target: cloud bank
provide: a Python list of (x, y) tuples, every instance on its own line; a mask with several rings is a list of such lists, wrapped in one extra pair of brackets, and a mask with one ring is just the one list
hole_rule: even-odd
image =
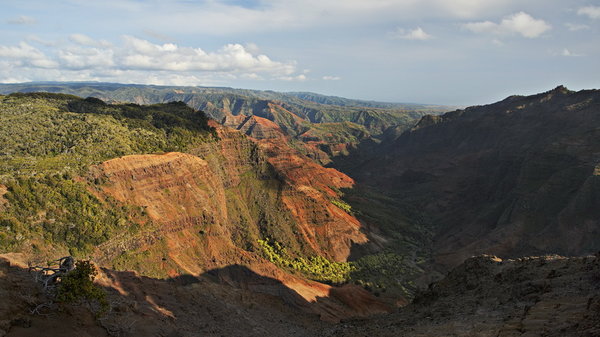
[[(215, 51), (206, 51), (200, 48), (179, 45), (172, 43), (156, 44), (149, 41), (128, 35), (122, 36), (120, 44), (116, 45), (104, 40), (97, 40), (82, 34), (73, 34), (68, 37), (68, 42), (57, 44), (36, 46), (24, 41), (12, 46), (0, 46), (0, 61), (4, 66), (0, 72), (0, 79), (7, 83), (7, 79), (20, 81), (37, 80), (53, 80), (74, 76), (81, 80), (112, 80), (161, 84), (175, 84), (198, 85), (206, 82), (213, 83), (219, 79), (228, 80), (237, 78), (254, 79), (274, 79), (290, 81), (306, 80), (306, 75), (296, 73), (295, 61), (287, 62), (274, 61), (266, 55), (258, 53), (258, 47), (252, 44), (245, 46), (238, 44), (227, 44)], [(40, 79), (41, 70), (45, 70), (46, 76)], [(33, 44), (37, 40), (32, 38)]]
[(600, 19), (600, 6), (589, 6), (585, 7), (579, 8), (577, 13), (580, 15), (583, 15), (587, 16), (592, 19)]

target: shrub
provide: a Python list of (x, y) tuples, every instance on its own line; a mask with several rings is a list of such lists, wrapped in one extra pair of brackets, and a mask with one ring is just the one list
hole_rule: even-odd
[(84, 260), (79, 260), (74, 269), (62, 277), (57, 289), (56, 300), (65, 303), (72, 303), (85, 302), (93, 307), (95, 303), (100, 309), (95, 313), (99, 315), (107, 311), (108, 307), (108, 303), (106, 299), (106, 293), (98, 286), (93, 283), (94, 278), (97, 276), (98, 272), (96, 268), (90, 261)]
[(332, 199), (331, 202), (336, 206), (343, 210), (347, 213), (352, 214), (352, 207), (348, 204), (342, 200), (340, 200)]

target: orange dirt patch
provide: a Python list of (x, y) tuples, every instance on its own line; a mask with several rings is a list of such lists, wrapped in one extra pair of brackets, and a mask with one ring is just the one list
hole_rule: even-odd
[(3, 210), (6, 206), (8, 204), (8, 200), (3, 196), (7, 193), (8, 193), (8, 189), (5, 185), (1, 185), (0, 183), (0, 210)]

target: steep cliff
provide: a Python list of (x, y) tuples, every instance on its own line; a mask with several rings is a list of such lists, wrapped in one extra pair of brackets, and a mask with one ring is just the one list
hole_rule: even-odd
[[(307, 303), (317, 302), (317, 298), (325, 299), (306, 310), (321, 314), (325, 320), (387, 310), (387, 306), (362, 289), (336, 289), (330, 286), (307, 280), (301, 275), (293, 275), (264, 259), (257, 240), (267, 238), (282, 245), (294, 256), (322, 256), (337, 261), (344, 261), (349, 257), (352, 246), (367, 241), (359, 221), (333, 204), (330, 199), (338, 197), (336, 189), (351, 186), (353, 182), (350, 178), (332, 169), (325, 169), (290, 149), (254, 143), (238, 132), (215, 124), (219, 140), (202, 144), (191, 150), (193, 154), (169, 153), (158, 155), (133, 155), (107, 161), (90, 169), (89, 181), (102, 181), (95, 191), (101, 200), (106, 195), (122, 203), (143, 208), (150, 221), (140, 226), (136, 233), (113, 238), (97, 248), (96, 255), (101, 264), (123, 270), (135, 270), (144, 275), (159, 277), (176, 277), (183, 274), (199, 275), (211, 271), (234, 286), (243, 287), (260, 281), (243, 278), (248, 275), (240, 272), (231, 277), (231, 266), (242, 266), (263, 278), (273, 279), (295, 292)], [(341, 293), (358, 290), (365, 292), (360, 297), (346, 303), (335, 298), (328, 300), (332, 291)], [(265, 284), (259, 290), (270, 292), (273, 287)]]

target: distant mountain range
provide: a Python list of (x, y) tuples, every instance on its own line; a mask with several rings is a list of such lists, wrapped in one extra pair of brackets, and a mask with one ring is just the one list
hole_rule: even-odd
[(76, 83), (47, 82), (41, 83), (0, 84), (0, 93), (23, 92), (34, 92), (38, 91), (70, 94), (82, 97), (96, 97), (109, 102), (130, 102), (140, 104), (150, 104), (182, 101), (194, 108), (202, 110), (210, 117), (231, 127), (242, 128), (245, 121), (240, 116), (254, 116), (264, 118), (274, 122), (289, 139), (293, 146), (323, 165), (329, 163), (332, 157), (342, 154), (347, 154), (348, 149), (355, 147), (360, 141), (370, 138), (380, 138), (383, 133), (392, 128), (403, 130), (409, 128), (423, 115), (448, 111), (453, 108), (447, 106), (416, 104), (390, 103), (356, 100), (310, 93), (282, 93), (278, 92), (216, 87), (190, 87), (139, 85), (129, 85), (109, 83)]

